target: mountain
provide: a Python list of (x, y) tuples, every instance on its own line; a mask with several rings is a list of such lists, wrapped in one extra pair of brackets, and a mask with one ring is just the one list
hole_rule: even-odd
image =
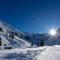
[(14, 27), (2, 21), (0, 21), (0, 60), (60, 60), (60, 52), (59, 54), (60, 50), (60, 28), (57, 29), (57, 32), (55, 36), (52, 36), (48, 33), (41, 33), (43, 34), (36, 33), (32, 33), (22, 32), (18, 30)]
[(2, 21), (0, 21), (0, 48), (4, 49), (5, 48), (15, 48), (19, 47), (20, 48), (27, 48), (25, 47), (29, 48), (27, 47), (33, 47), (46, 46), (56, 45), (60, 45), (60, 28), (57, 29), (57, 34), (54, 38), (54, 36), (52, 37), (47, 33), (37, 34), (39, 33), (32, 33), (22, 32), (17, 29), (9, 24), (6, 23)]
[(0, 48), (7, 48), (8, 47), (12, 48), (21, 47), (19, 48), (23, 47), (22, 48), (31, 46), (31, 43), (28, 42), (21, 38), (24, 33), (20, 32), (15, 28), (10, 25), (5, 23), (5, 22), (0, 21), (0, 46), (3, 46)]
[(6, 47), (14, 48), (18, 48), (16, 47), (22, 48), (31, 47), (35, 47), (40, 46), (41, 39), (39, 38), (44, 38), (40, 36), (42, 36), (42, 34), (32, 33), (22, 32), (17, 29), (9, 24), (6, 23), (2, 21), (0, 21), (0, 46), (3, 46), (0, 48), (8, 48)]

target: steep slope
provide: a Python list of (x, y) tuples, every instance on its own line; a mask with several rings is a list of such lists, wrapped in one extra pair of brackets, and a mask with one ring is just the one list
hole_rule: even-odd
[(7, 48), (9, 46), (11, 48), (15, 48), (20, 47), (18, 48), (23, 48), (31, 46), (31, 43), (28, 42), (21, 38), (20, 39), (18, 34), (22, 34), (22, 32), (20, 32), (15, 28), (11, 26), (10, 25), (5, 23), (5, 22), (0, 21), (0, 46)]

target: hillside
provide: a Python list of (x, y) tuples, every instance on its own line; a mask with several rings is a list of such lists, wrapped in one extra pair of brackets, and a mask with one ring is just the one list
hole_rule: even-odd
[(0, 60), (60, 60), (60, 56), (59, 58), (60, 54), (60, 28), (56, 30), (58, 31), (57, 32), (56, 36), (52, 36), (47, 33), (37, 34), (39, 33), (32, 33), (22, 32), (18, 30), (14, 27), (13, 27), (10, 25), (4, 22), (0, 21)]

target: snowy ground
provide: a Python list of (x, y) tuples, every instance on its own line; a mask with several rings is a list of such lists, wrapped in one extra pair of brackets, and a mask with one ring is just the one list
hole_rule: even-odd
[(47, 47), (47, 49), (41, 53), (36, 56), (36, 60), (60, 60), (60, 46), (49, 46), (51, 47)]
[(0, 60), (60, 60), (60, 46), (45, 46), (43, 47), (31, 48), (21, 49), (19, 48), (7, 50), (0, 50)]

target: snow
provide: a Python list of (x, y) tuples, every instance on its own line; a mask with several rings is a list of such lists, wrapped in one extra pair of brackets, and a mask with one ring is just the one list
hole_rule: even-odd
[[(18, 60), (22, 59), (25, 60), (23, 59), (30, 60), (36, 59), (34, 57), (39, 51), (43, 51), (46, 47), (40, 47), (36, 48), (29, 48), (21, 49), (17, 48), (9, 50), (0, 50), (0, 59), (4, 59), (2, 60), (9, 59), (7, 60), (11, 59), (15, 59), (14, 60), (18, 59)], [(11, 57), (11, 55), (12, 55), (12, 56)], [(6, 57), (7, 57), (7, 58), (6, 59)]]
[(13, 53), (17, 52), (15, 53), (20, 52), (31, 51), (33, 51), (44, 50), (46, 49), (46, 46), (42, 47), (40, 47), (34, 48), (19, 48), (9, 49), (5, 50), (7, 49), (0, 50), (0, 53), (4, 53), (2, 52), (7, 53)]
[[(40, 34), (42, 35), (38, 34), (32, 34), (19, 32), (19, 34), (22, 34), (20, 35), (19, 36), (17, 35), (18, 36), (14, 35), (14, 38), (12, 38), (9, 36), (11, 33), (12, 32), (16, 32), (17, 33), (18, 32), (16, 28), (15, 28), (10, 25), (3, 22), (0, 22), (0, 27), (4, 29), (3, 30), (2, 33), (0, 30), (0, 36), (2, 39), (1, 38), (2, 42), (2, 46), (0, 46), (0, 60), (60, 60), (60, 36), (58, 37), (53, 37), (55, 38), (51, 37), (53, 38), (47, 36), (49, 35), (47, 34)], [(40, 47), (36, 46), (37, 44), (38, 43), (42, 41), (42, 40), (39, 39), (43, 39), (44, 43), (44, 46), (38, 46)], [(28, 36), (31, 40), (32, 41), (30, 42), (27, 41), (25, 37), (26, 36)], [(12, 49), (6, 49), (3, 47), (12, 47)], [(31, 42), (33, 43), (33, 45), (36, 47), (31, 46)], [(49, 39), (44, 39), (46, 38), (49, 37), (47, 38)], [(22, 38), (21, 36), (22, 35)]]
[(43, 52), (36, 56), (36, 59), (39, 60), (60, 60), (60, 47), (56, 47), (50, 46), (51, 47), (47, 47), (47, 49)]
[(27, 48), (23, 49), (17, 48), (9, 50), (10, 49), (4, 50), (0, 50), (0, 59), (4, 60), (8, 59), (6, 60), (11, 60), (9, 59), (14, 60), (22, 60), (20, 59), (25, 60), (60, 60), (60, 47), (54, 46), (46, 46), (42, 47), (32, 48)]
[[(19, 48), (11, 49), (11, 50), (0, 50), (0, 59), (3, 59), (3, 60), (6, 59), (5, 57), (7, 57), (8, 60), (10, 59), (13, 59), (14, 58), (16, 60), (17, 58), (19, 58), (18, 60), (23, 59), (24, 60), (24, 59), (27, 59), (28, 60), (28, 59), (36, 59), (34, 57), (39, 51), (43, 51), (46, 47), (38, 47), (38, 48), (25, 48), (25, 49), (19, 49)], [(25, 54), (25, 57), (24, 57)], [(11, 56), (12, 55), (12, 57)], [(20, 55), (18, 56), (18, 55)], [(12, 58), (12, 57), (14, 57)], [(18, 57), (16, 58), (16, 57)], [(22, 56), (22, 57), (21, 56)], [(10, 57), (10, 58), (9, 58)], [(22, 57), (23, 57), (23, 58)]]

